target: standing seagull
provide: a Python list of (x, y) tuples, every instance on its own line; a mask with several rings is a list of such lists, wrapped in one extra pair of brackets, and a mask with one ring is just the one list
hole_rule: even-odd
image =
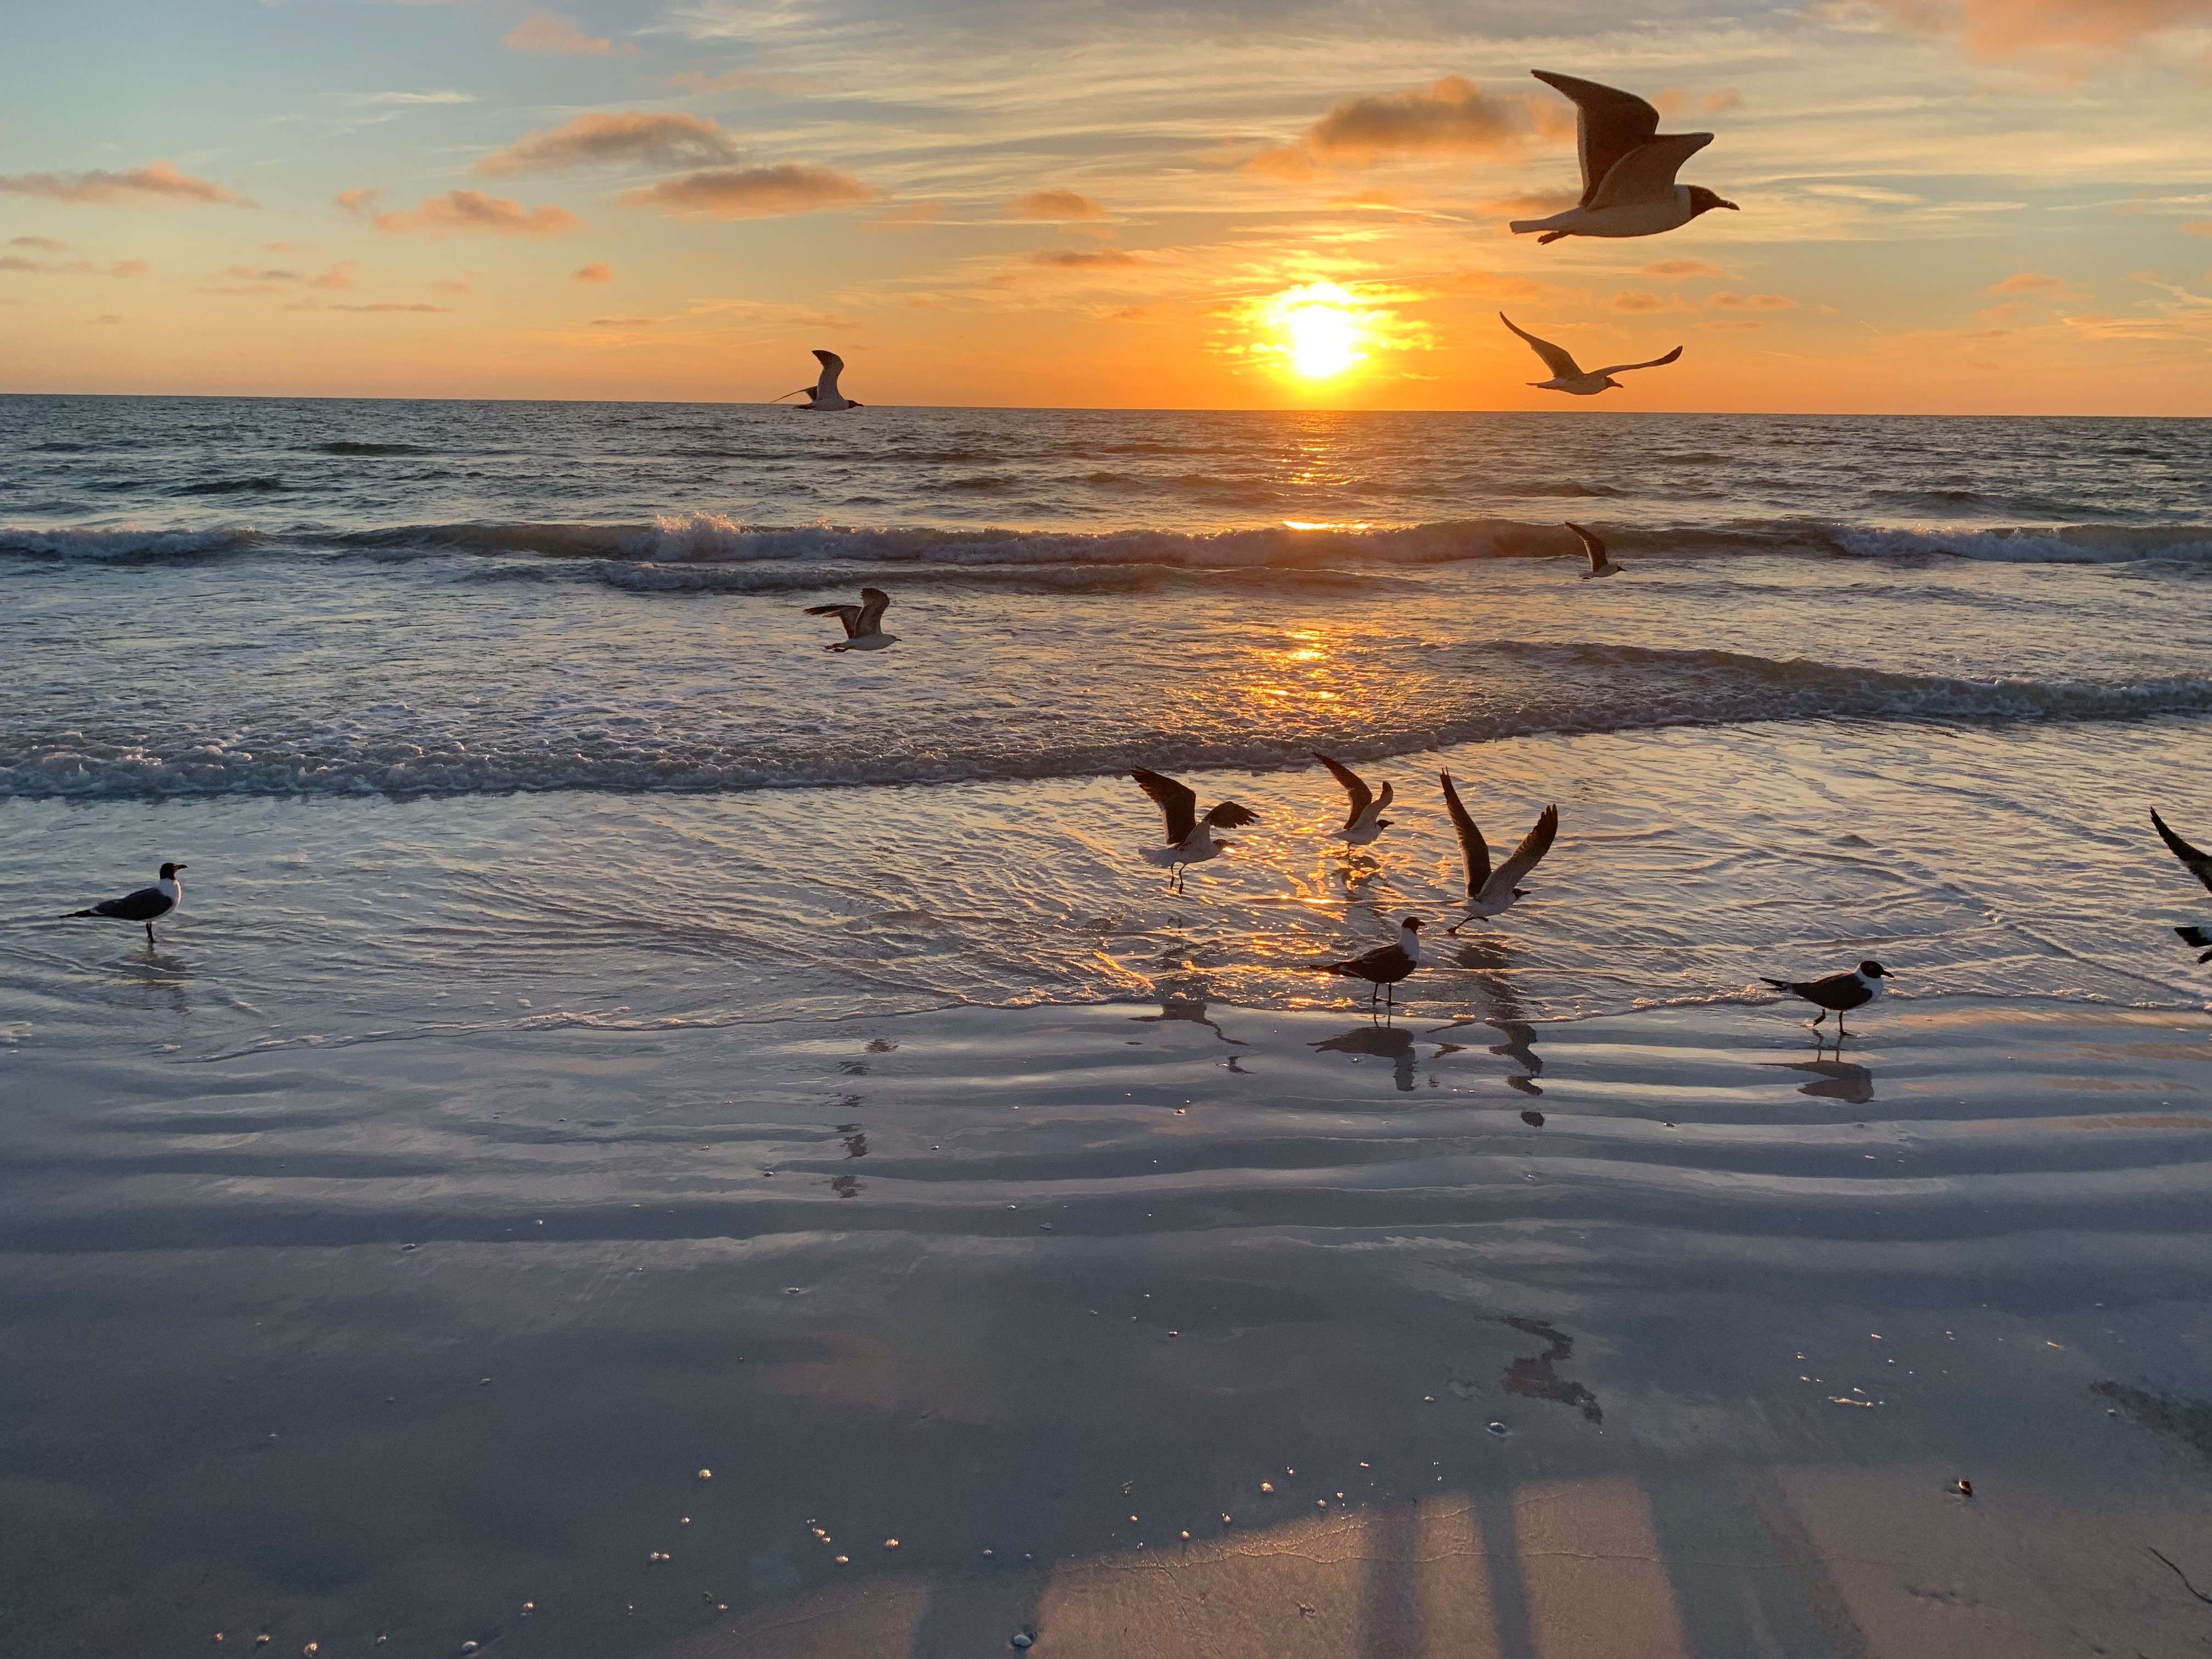
[(805, 614), (811, 616), (837, 616), (845, 630), (846, 639), (823, 647), (826, 651), (879, 650), (896, 642), (897, 636), (883, 632), (882, 617), (890, 601), (890, 596), (881, 589), (865, 586), (861, 591), (861, 603), (806, 607)]
[(1856, 970), (1843, 972), (1813, 981), (1787, 981), (1762, 976), (1765, 984), (1813, 1004), (1823, 1011), (1811, 1023), (1816, 1029), (1831, 1012), (1837, 1013), (1838, 1036), (1847, 1035), (1842, 1018), (1845, 1012), (1867, 1006), (1883, 994), (1885, 972), (1880, 963), (1869, 960), (1862, 962)]
[(1528, 874), (1548, 853), (1556, 837), (1559, 818), (1557, 805), (1548, 805), (1511, 856), (1493, 872), (1486, 843), (1461, 800), (1448, 771), (1440, 774), (1448, 811), (1458, 832), (1467, 866), (1469, 914), (1447, 931), (1454, 935), (1470, 921), (1501, 915), (1527, 893), (1515, 884)]
[(181, 903), (181, 885), (177, 873), (188, 866), (182, 863), (165, 862), (161, 866), (155, 884), (70, 914), (67, 917), (101, 917), (144, 924), (149, 946), (155, 943), (153, 922), (174, 912)]
[(1581, 574), (1583, 580), (1605, 577), (1621, 573), (1623, 568), (1611, 560), (1605, 543), (1592, 531), (1570, 521), (1562, 521), (1579, 539), (1589, 560), (1590, 568)]
[(1573, 100), (1578, 108), (1578, 144), (1583, 187), (1579, 204), (1543, 220), (1510, 222), (1515, 234), (1539, 232), (1541, 244), (1571, 235), (1613, 238), (1638, 237), (1672, 231), (1714, 208), (1738, 209), (1704, 186), (1679, 185), (1674, 177), (1687, 158), (1713, 141), (1712, 133), (1658, 135), (1658, 111), (1634, 94), (1571, 76), (1533, 70), (1535, 76)]
[(1574, 395), (1595, 395), (1607, 389), (1620, 389), (1611, 377), (1619, 373), (1671, 364), (1681, 356), (1684, 349), (1679, 346), (1661, 357), (1643, 362), (1617, 365), (1592, 371), (1583, 370), (1569, 352), (1520, 328), (1501, 312), (1499, 317), (1511, 331), (1529, 344), (1553, 374), (1547, 380), (1527, 384), (1542, 389), (1551, 389)]
[(1129, 775), (1164, 812), (1165, 842), (1142, 849), (1139, 856), (1170, 871), (1170, 889), (1182, 890), (1184, 869), (1190, 864), (1205, 861), (1233, 847), (1234, 843), (1214, 839), (1214, 830), (1239, 828), (1258, 822), (1256, 812), (1231, 800), (1217, 804), (1201, 818), (1197, 816), (1195, 792), (1170, 778), (1140, 767)]
[(1418, 936), (1424, 924), (1419, 917), (1408, 916), (1402, 921), (1397, 943), (1376, 948), (1356, 957), (1333, 962), (1306, 964), (1306, 970), (1366, 980), (1371, 984), (1370, 1004), (1377, 994), (1386, 994), (1386, 1008), (1394, 1006), (1394, 988), (1422, 964)]
[(1349, 813), (1340, 832), (1341, 839), (1350, 846), (1364, 846), (1372, 842), (1392, 823), (1379, 815), (1390, 805), (1394, 796), (1393, 784), (1385, 781), (1378, 795), (1370, 789), (1364, 781), (1340, 762), (1316, 751), (1314, 757), (1325, 766), (1347, 793)]
[[(2179, 861), (2208, 890), (2212, 892), (2212, 855), (2190, 844), (2170, 828), (2154, 808), (2151, 817), (2158, 833)], [(2177, 927), (2174, 931), (2185, 944), (2204, 951), (2197, 959), (2200, 964), (2212, 962), (2212, 932), (2201, 927)]]
[(812, 354), (823, 366), (817, 384), (781, 395), (786, 398), (805, 395), (808, 401), (794, 408), (816, 411), (840, 411), (865, 406), (860, 401), (845, 398), (839, 391), (839, 378), (845, 365), (841, 356), (826, 349), (814, 349)]

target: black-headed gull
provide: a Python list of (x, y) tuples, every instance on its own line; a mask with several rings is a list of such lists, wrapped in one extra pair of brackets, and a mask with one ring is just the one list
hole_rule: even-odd
[(69, 917), (101, 917), (144, 925), (149, 945), (155, 942), (153, 921), (172, 915), (181, 904), (181, 885), (177, 874), (187, 866), (180, 862), (165, 862), (160, 866), (157, 883), (118, 898), (106, 901), (85, 909), (67, 914)]
[(1703, 186), (1678, 185), (1674, 176), (1686, 159), (1712, 141), (1712, 133), (1659, 135), (1659, 112), (1641, 97), (1579, 78), (1539, 70), (1534, 76), (1576, 102), (1583, 190), (1578, 205), (1544, 219), (1510, 222), (1515, 234), (1539, 233), (1542, 244), (1571, 235), (1612, 238), (1639, 237), (1672, 231), (1716, 207), (1736, 210), (1736, 205)]
[(879, 650), (896, 642), (897, 636), (882, 631), (882, 617), (890, 601), (890, 594), (876, 587), (864, 587), (861, 591), (861, 603), (807, 607), (805, 613), (811, 616), (834, 616), (839, 618), (847, 637), (823, 647), (829, 652)]
[(1466, 863), (1468, 914), (1447, 931), (1455, 934), (1471, 921), (1491, 919), (1507, 911), (1527, 892), (1515, 884), (1546, 857), (1556, 837), (1559, 822), (1557, 805), (1547, 805), (1512, 855), (1493, 871), (1486, 842), (1461, 800), (1449, 772), (1440, 774), (1447, 809), (1458, 834)]
[[(2209, 890), (2212, 892), (2212, 855), (2193, 846), (2172, 830), (2154, 808), (2151, 817), (2159, 835), (2182, 865)], [(2185, 944), (2205, 952), (2198, 957), (2199, 963), (2212, 963), (2212, 932), (2200, 927), (2181, 926), (2174, 930)]]
[(1235, 844), (1214, 839), (1214, 830), (1243, 827), (1258, 822), (1258, 813), (1233, 801), (1219, 802), (1201, 817), (1196, 813), (1196, 794), (1183, 783), (1141, 767), (1132, 771), (1130, 775), (1160, 808), (1164, 820), (1165, 842), (1140, 850), (1140, 857), (1170, 872), (1170, 887), (1181, 890), (1187, 866), (1212, 860)]
[(1374, 949), (1358, 957), (1337, 961), (1306, 964), (1306, 970), (1364, 980), (1371, 984), (1370, 1004), (1377, 995), (1386, 996), (1386, 1007), (1394, 1006), (1395, 984), (1401, 982), (1421, 965), (1419, 936), (1424, 924), (1420, 917), (1408, 916), (1402, 921), (1398, 942)]
[(1364, 846), (1371, 843), (1392, 821), (1379, 816), (1390, 805), (1394, 797), (1393, 785), (1385, 781), (1378, 795), (1356, 774), (1335, 759), (1315, 750), (1314, 756), (1333, 775), (1346, 793), (1349, 812), (1339, 836), (1349, 846)]
[(1570, 521), (1562, 521), (1581, 541), (1591, 568), (1580, 574), (1583, 580), (1607, 577), (1621, 572), (1624, 568), (1611, 560), (1605, 542), (1591, 530)]
[(1683, 348), (1679, 346), (1658, 358), (1641, 362), (1616, 365), (1585, 372), (1568, 351), (1517, 326), (1502, 312), (1498, 314), (1509, 330), (1526, 342), (1552, 372), (1551, 379), (1528, 384), (1540, 389), (1551, 389), (1573, 395), (1595, 395), (1607, 389), (1620, 389), (1612, 376), (1619, 373), (1671, 364), (1683, 355)]
[(817, 384), (781, 395), (785, 398), (805, 396), (808, 401), (793, 407), (801, 410), (817, 411), (840, 411), (865, 406), (860, 401), (845, 398), (839, 391), (839, 378), (845, 366), (841, 356), (825, 349), (814, 349), (812, 353), (822, 365), (822, 372)]
[(1838, 1035), (1847, 1035), (1842, 1016), (1871, 1003), (1883, 994), (1886, 972), (1880, 963), (1870, 960), (1862, 962), (1856, 969), (1837, 974), (1814, 981), (1788, 981), (1762, 976), (1764, 982), (1776, 989), (1808, 1002), (1823, 1011), (1810, 1023), (1817, 1028), (1830, 1012), (1837, 1013)]

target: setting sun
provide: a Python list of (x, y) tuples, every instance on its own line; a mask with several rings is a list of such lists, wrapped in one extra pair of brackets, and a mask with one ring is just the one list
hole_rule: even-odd
[(1285, 319), (1291, 338), (1291, 362), (1298, 374), (1309, 378), (1327, 378), (1341, 373), (1362, 355), (1355, 349), (1360, 334), (1354, 317), (1322, 303), (1299, 307)]
[(1366, 359), (1365, 347), (1377, 343), (1368, 325), (1375, 314), (1360, 305), (1357, 295), (1333, 283), (1317, 282), (1284, 290), (1259, 303), (1249, 314), (1263, 337), (1254, 349), (1258, 355), (1273, 357), (1302, 379), (1323, 380), (1340, 375)]

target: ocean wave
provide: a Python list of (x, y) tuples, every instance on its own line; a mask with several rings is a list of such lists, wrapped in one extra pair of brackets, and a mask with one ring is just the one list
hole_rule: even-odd
[(1438, 712), (1381, 722), (1346, 711), (1340, 727), (1282, 731), (1238, 723), (1206, 735), (1173, 735), (1098, 711), (1087, 721), (994, 722), (925, 744), (913, 738), (929, 710), (823, 745), (817, 733), (747, 729), (722, 720), (582, 723), (553, 736), (536, 720), (505, 726), (434, 703), (373, 707), (290, 732), (149, 733), (135, 721), (105, 732), (82, 723), (43, 737), (19, 726), (0, 732), (0, 799), (154, 799), (232, 795), (404, 797), (579, 790), (618, 793), (711, 793), (782, 788), (945, 784), (1108, 775), (1125, 770), (1133, 752), (1168, 770), (1308, 769), (1314, 746), (1362, 761), (1496, 739), (1705, 726), (1832, 720), (1917, 724), (2074, 724), (2212, 714), (2212, 677), (2175, 676), (2131, 682), (1988, 680), (1893, 672), (1810, 659), (1605, 644), (1492, 641), (1433, 648), (1435, 683), (1507, 687), (1503, 694), (1466, 702), (1413, 700), (1403, 707)]
[(349, 441), (335, 441), (310, 447), (313, 452), (336, 457), (375, 457), (429, 455), (440, 453), (429, 446), (400, 442), (379, 442)]
[[(458, 555), (673, 563), (828, 565), (945, 570), (988, 565), (1094, 567), (1138, 565), (1198, 569), (1422, 567), (1500, 558), (1553, 557), (1579, 552), (1562, 524), (1483, 516), (1398, 525), (1273, 525), (1203, 532), (1135, 528), (1080, 531), (908, 526), (768, 526), (702, 512), (659, 516), (650, 522), (492, 521), (402, 524), (358, 530), (304, 524), (283, 529), (130, 526), (93, 529), (0, 527), (0, 551), (91, 562), (203, 558), (228, 553), (356, 553), (386, 562)], [(1814, 519), (1738, 520), (1714, 525), (1644, 528), (1609, 524), (1600, 515), (1592, 525), (1628, 558), (1708, 559), (1769, 556), (2088, 564), (2163, 561), (2212, 566), (2212, 524), (1955, 528), (1847, 526)], [(195, 490), (281, 489), (274, 477), (188, 486)], [(970, 494), (1009, 488), (1009, 479), (976, 474)]]
[(281, 491), (286, 488), (285, 480), (273, 474), (195, 481), (173, 487), (167, 493), (181, 496), (211, 495)]

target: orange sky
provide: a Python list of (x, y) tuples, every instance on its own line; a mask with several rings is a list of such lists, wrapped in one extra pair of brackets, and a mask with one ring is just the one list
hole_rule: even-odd
[[(726, 0), (558, 15), (497, 4), (95, 5), (28, 20), (0, 145), (0, 391), (763, 399), (811, 379), (811, 346), (843, 353), (848, 393), (875, 404), (1565, 408), (1497, 311), (1600, 363), (1686, 352), (1598, 401), (1607, 409), (2212, 414), (2212, 149), (2203, 143), (2212, 0), (1845, 0), (1799, 6), (1689, 3), (1650, 28), (1568, 0), (1528, 34), (1524, 7), (1338, 8), (941, 5), (921, 13), (881, 0)], [(1569, 111), (1528, 69), (1559, 68), (1644, 93), (1678, 129), (1718, 135), (1683, 173), (1741, 204), (1661, 238), (1536, 245), (1504, 222), (1548, 210), (1576, 181)]]

